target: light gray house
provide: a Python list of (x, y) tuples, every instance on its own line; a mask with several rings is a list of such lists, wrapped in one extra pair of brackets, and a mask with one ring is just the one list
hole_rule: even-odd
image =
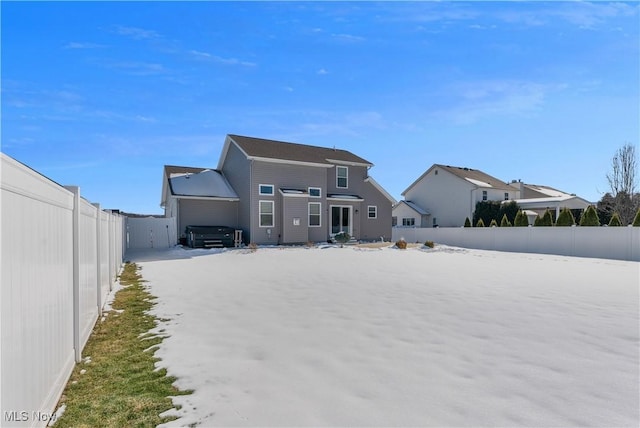
[(372, 163), (348, 151), (234, 135), (227, 135), (216, 170), (211, 169), (166, 167), (163, 185), (163, 204), (166, 217), (175, 216), (178, 220), (178, 230), (182, 232), (187, 225), (207, 225), (226, 226), (242, 230), (244, 243), (269, 244), (287, 244), (325, 241), (339, 232), (345, 231), (358, 240), (391, 240), (391, 210), (395, 201), (368, 173)]
[[(408, 225), (413, 216), (414, 227), (453, 227), (462, 226), (467, 218), (472, 219), (476, 204), (480, 201), (499, 201), (512, 200), (519, 197), (520, 191), (514, 187), (477, 169), (444, 165), (434, 164), (409, 186), (402, 194), (406, 204), (397, 204), (392, 211), (398, 226)], [(407, 207), (413, 208), (414, 213), (410, 212)]]
[(399, 227), (454, 227), (463, 226), (466, 218), (473, 219), (476, 204), (481, 201), (501, 201), (507, 203), (514, 201), (525, 211), (531, 223), (548, 209), (555, 211), (557, 219), (561, 208), (584, 209), (588, 206), (589, 202), (573, 194), (569, 194), (547, 186), (525, 184), (520, 181), (504, 182), (480, 170), (464, 167), (434, 164), (409, 186), (401, 195), (405, 198), (393, 207), (393, 223)]

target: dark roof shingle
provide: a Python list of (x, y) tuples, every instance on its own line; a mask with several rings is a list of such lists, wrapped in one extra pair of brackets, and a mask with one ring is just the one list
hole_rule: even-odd
[(500, 180), (481, 171), (463, 167), (458, 167), (446, 165), (441, 165), (437, 164), (436, 166), (442, 169), (444, 169), (457, 176), (463, 179), (470, 179), (489, 184), (493, 188), (507, 190), (514, 190), (514, 188), (508, 184)]
[(351, 163), (362, 164), (373, 166), (370, 162), (348, 151), (344, 150), (271, 140), (230, 134), (229, 136), (248, 156), (253, 157), (301, 162), (325, 164), (332, 164), (327, 160), (333, 160)]

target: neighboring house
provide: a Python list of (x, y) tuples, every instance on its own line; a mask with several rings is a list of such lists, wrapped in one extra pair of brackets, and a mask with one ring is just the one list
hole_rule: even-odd
[(397, 226), (420, 227), (455, 227), (462, 226), (466, 218), (472, 220), (477, 202), (484, 201), (500, 201), (504, 204), (514, 200), (526, 213), (531, 225), (537, 216), (542, 215), (547, 208), (555, 212), (557, 217), (562, 208), (577, 209), (584, 209), (591, 203), (573, 194), (569, 194), (547, 186), (526, 184), (516, 180), (507, 183), (476, 169), (434, 164), (402, 193), (404, 200), (395, 205), (393, 211), (393, 221)]
[(559, 218), (558, 217), (562, 208), (585, 210), (592, 203), (573, 194), (569, 194), (565, 192), (547, 186), (528, 184), (514, 180), (509, 184), (520, 192), (520, 196), (515, 200), (519, 207), (527, 212), (531, 224), (536, 216), (542, 216), (547, 209), (555, 212), (555, 218)]
[(401, 200), (393, 207), (392, 214), (393, 212), (392, 222), (393, 226), (412, 227), (430, 227), (433, 225), (428, 223), (429, 212), (410, 201)]
[(326, 241), (338, 232), (345, 231), (357, 240), (391, 240), (391, 210), (395, 201), (368, 173), (372, 163), (348, 151), (234, 135), (227, 135), (217, 168), (213, 170), (166, 167), (163, 185), (163, 204), (166, 216), (177, 216), (180, 232), (188, 225), (210, 225), (227, 226), (242, 230), (244, 243), (269, 244), (282, 244)]
[(500, 180), (481, 171), (469, 168), (434, 164), (405, 190), (402, 194), (405, 204), (396, 204), (393, 211), (393, 216), (398, 226), (402, 226), (407, 212), (407, 207), (411, 207), (420, 217), (420, 227), (453, 227), (462, 226), (466, 218), (473, 219), (476, 203), (482, 201), (499, 201), (512, 200), (518, 198), (520, 194), (519, 190)]

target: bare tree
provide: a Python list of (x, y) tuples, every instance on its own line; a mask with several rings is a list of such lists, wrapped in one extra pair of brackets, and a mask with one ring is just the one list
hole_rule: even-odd
[(640, 201), (637, 192), (637, 183), (636, 179), (638, 170), (638, 163), (636, 155), (636, 147), (628, 143), (618, 149), (612, 160), (612, 169), (606, 176), (608, 182), (614, 199), (614, 210), (618, 213), (623, 224), (630, 224), (633, 220), (636, 211), (640, 205)]

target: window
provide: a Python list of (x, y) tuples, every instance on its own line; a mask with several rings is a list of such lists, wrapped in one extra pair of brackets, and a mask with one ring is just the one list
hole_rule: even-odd
[(509, 194), (510, 193), (506, 192), (504, 194), (504, 200), (509, 200)]
[(371, 219), (376, 219), (377, 217), (377, 206), (368, 206), (368, 218)]
[(311, 202), (308, 204), (309, 218), (309, 227), (321, 227), (321, 203), (317, 202)]
[(487, 201), (488, 198), (487, 191), (483, 190), (482, 193), (482, 199), (483, 201)]
[(402, 221), (403, 226), (415, 226), (415, 218), (403, 218)]
[(432, 221), (432, 225), (433, 227), (437, 227), (438, 226), (437, 222), (437, 218), (435, 217), (433, 217)]
[(344, 166), (337, 166), (336, 169), (336, 175), (337, 179), (336, 186), (338, 188), (347, 188), (348, 186), (348, 168)]
[(398, 226), (397, 225), (397, 216), (392, 216), (392, 227)]
[(308, 189), (310, 197), (319, 198), (321, 197), (321, 188), (313, 187), (309, 187)]
[(259, 227), (274, 227), (274, 201), (264, 201), (260, 200), (259, 203)]
[(273, 185), (261, 184), (259, 186), (259, 195), (273, 195), (274, 193), (274, 187)]

